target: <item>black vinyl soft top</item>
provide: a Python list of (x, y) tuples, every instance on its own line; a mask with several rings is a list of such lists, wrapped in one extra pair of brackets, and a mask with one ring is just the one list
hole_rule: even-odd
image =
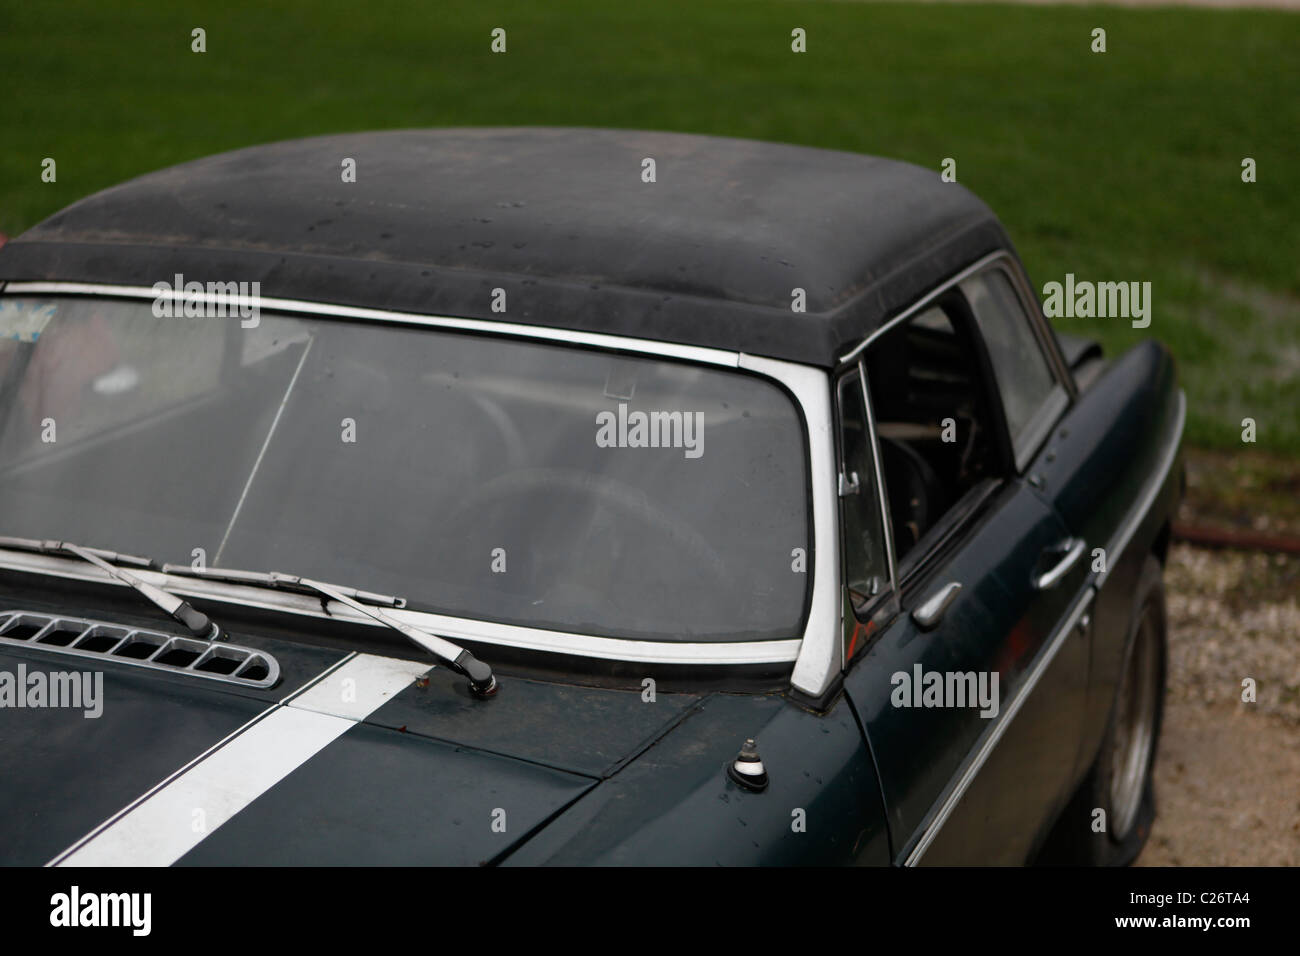
[[(991, 210), (960, 184), (942, 182), (937, 172), (894, 161), (837, 151), (696, 135), (595, 129), (486, 128), (376, 132), (302, 139), (238, 150), (154, 172), (80, 200), (0, 249), (0, 280), (53, 280), (151, 286), (158, 281), (259, 282), (262, 296), (573, 329), (711, 347), (825, 366), (899, 308), (982, 255), (1011, 246)], [(492, 312), (493, 288), (505, 289), (507, 312)], [(806, 291), (806, 313), (791, 311), (793, 289)], [(342, 181), (343, 160), (356, 160), (356, 182)], [(642, 181), (645, 158), (655, 160), (655, 182)]]

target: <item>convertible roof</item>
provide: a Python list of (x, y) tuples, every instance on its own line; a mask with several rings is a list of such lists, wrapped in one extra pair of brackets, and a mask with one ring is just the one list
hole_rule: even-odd
[[(670, 133), (558, 128), (485, 128), (376, 132), (303, 139), (243, 149), (154, 172), (80, 200), (0, 249), (0, 279), (78, 281), (152, 286), (157, 281), (260, 282), (262, 295), (391, 310), (560, 327), (720, 348), (827, 366), (891, 313), (979, 256), (1010, 245), (989, 208), (964, 188), (917, 166), (857, 154), (743, 140)], [(505, 289), (507, 311), (494, 313), (492, 289)], [(356, 182), (342, 181), (344, 159), (356, 160)], [(806, 291), (806, 312), (791, 310), (796, 287)], [(655, 160), (655, 182), (642, 181), (646, 158)]]

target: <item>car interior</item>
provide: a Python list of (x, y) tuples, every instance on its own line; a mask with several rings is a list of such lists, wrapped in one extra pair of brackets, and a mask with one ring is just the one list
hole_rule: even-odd
[(893, 330), (869, 347), (864, 360), (872, 400), (896, 557), (900, 562), (970, 489), (1001, 474), (1002, 453), (995, 438), (995, 410), (988, 386), (989, 378), (981, 372), (979, 343), (957, 308), (931, 308)]

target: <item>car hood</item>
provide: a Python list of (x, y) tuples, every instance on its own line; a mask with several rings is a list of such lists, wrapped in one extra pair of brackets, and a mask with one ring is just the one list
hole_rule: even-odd
[[(239, 686), (191, 674), (156, 671), (122, 662), (73, 657), (56, 649), (0, 644), (0, 743), (0, 862), (11, 865), (485, 864), (496, 861), (667, 732), (700, 698), (660, 693), (652, 707), (637, 692), (576, 686), (510, 677), (491, 701), (470, 698), (463, 679), (434, 663), (251, 637), (240, 642), (275, 654), (282, 677), (272, 689)], [(79, 682), (85, 695), (74, 703), (68, 689)]]

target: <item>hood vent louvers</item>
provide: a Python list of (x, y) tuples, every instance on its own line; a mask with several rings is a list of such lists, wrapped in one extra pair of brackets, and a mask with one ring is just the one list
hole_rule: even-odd
[(263, 689), (274, 686), (279, 681), (280, 667), (274, 657), (264, 651), (225, 643), (212, 642), (93, 620), (34, 612), (0, 610), (0, 645), (35, 647), (41, 650), (93, 660), (109, 661), (242, 686)]

